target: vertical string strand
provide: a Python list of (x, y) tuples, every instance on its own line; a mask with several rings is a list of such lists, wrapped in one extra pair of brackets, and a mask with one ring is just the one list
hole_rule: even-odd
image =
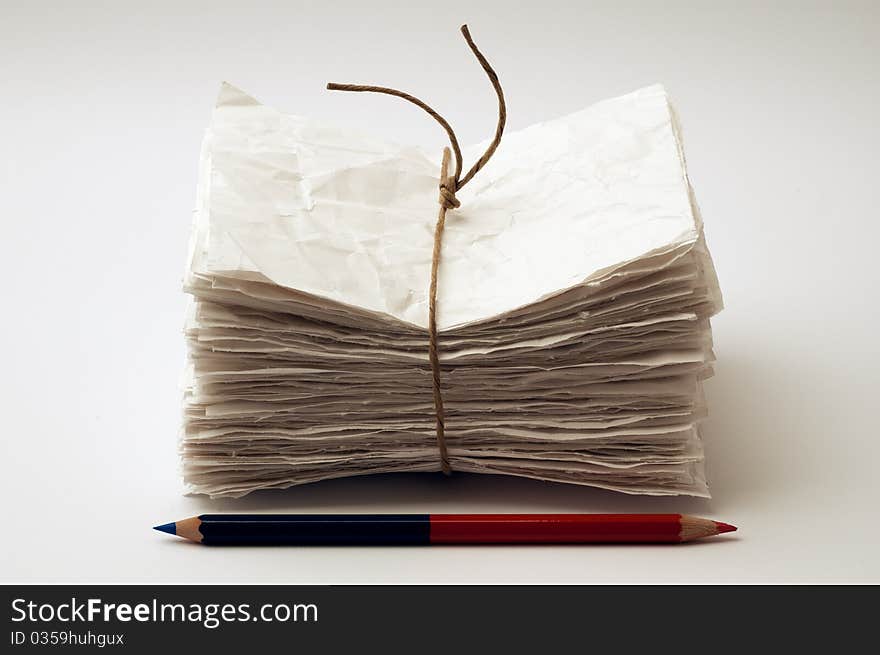
[[(502, 88), (494, 70), (475, 44), (466, 25), (462, 25), (461, 31), (468, 45), (487, 75), (496, 93), (498, 101), (498, 118), (494, 137), (487, 148), (462, 178), (462, 155), (458, 140), (452, 127), (437, 111), (415, 96), (392, 88), (370, 85), (364, 85), (329, 83), (326, 89), (355, 92), (372, 92), (399, 97), (421, 108), (439, 123), (449, 137), (451, 148), (444, 148), (441, 165), (438, 202), (440, 206), (435, 228), (429, 290), (429, 358), (432, 374), (432, 387), (435, 412), (436, 435), (442, 472), (447, 475), (452, 474), (445, 437), (445, 416), (441, 385), (437, 322), (436, 318), (438, 275), (447, 210), (458, 208), (460, 204), (455, 194), (481, 170), (496, 151), (500, 143), (506, 122), (506, 105)], [(455, 157), (455, 172), (449, 175), (450, 161), (453, 153)]]

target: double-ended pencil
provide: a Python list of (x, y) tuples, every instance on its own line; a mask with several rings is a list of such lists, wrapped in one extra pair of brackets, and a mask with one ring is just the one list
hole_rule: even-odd
[(208, 545), (425, 545), (448, 544), (660, 543), (682, 543), (733, 531), (737, 528), (722, 522), (678, 514), (328, 514), (204, 514), (199, 516), (157, 526), (156, 530)]

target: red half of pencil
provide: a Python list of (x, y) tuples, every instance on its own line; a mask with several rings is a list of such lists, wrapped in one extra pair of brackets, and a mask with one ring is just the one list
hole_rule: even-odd
[(735, 527), (726, 523), (680, 514), (206, 514), (157, 526), (157, 530), (209, 545), (345, 545), (525, 544), (578, 543), (681, 543), (733, 531)]

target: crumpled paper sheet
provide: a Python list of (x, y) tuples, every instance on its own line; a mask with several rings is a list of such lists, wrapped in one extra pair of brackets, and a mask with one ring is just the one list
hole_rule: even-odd
[[(427, 292), (436, 215), (439, 157), (268, 108), (229, 84), (224, 84), (204, 143), (196, 235), (192, 269), (209, 275), (226, 272), (243, 274), (421, 328), (427, 328)], [(651, 253), (696, 244), (702, 227), (692, 201), (676, 125), (664, 88), (654, 85), (592, 106), (574, 114), (506, 134), (500, 148), (484, 169), (458, 194), (463, 208), (450, 213), (444, 236), (438, 295), (438, 328), (442, 331), (490, 319), (588, 281), (602, 272)], [(465, 150), (465, 162), (483, 150), (479, 145)]]

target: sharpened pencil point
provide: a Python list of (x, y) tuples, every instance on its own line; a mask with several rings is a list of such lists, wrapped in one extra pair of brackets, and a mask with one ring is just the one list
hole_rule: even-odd
[(173, 523), (167, 523), (162, 525), (154, 526), (154, 530), (167, 533), (172, 535), (176, 535), (177, 533), (176, 527), (176, 523), (172, 522)]
[(722, 522), (714, 521), (719, 535), (720, 534), (736, 531), (738, 527)]

